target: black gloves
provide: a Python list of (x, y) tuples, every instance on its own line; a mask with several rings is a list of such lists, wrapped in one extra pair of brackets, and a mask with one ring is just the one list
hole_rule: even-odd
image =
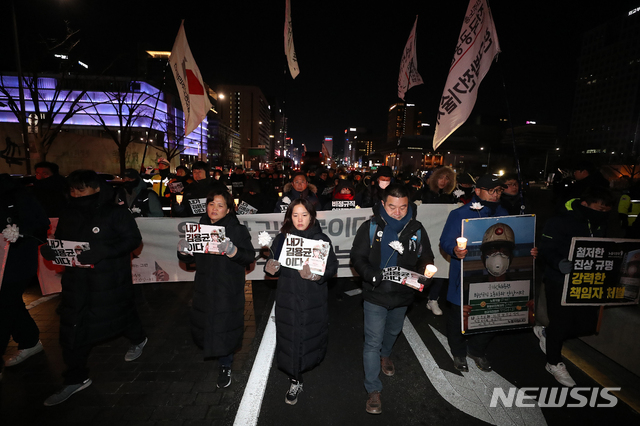
[(40, 252), (43, 258), (49, 261), (53, 261), (56, 257), (56, 252), (47, 244), (45, 244), (40, 247)]

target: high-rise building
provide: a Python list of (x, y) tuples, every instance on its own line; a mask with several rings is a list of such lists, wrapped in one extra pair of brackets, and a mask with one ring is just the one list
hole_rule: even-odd
[(272, 151), (271, 144), (271, 119), (270, 106), (260, 88), (254, 86), (222, 85), (217, 88), (218, 98), (218, 114), (221, 122), (240, 133), (240, 144), (241, 154), (244, 159), (244, 166), (256, 168), (272, 159), (271, 155)]
[(400, 102), (389, 106), (387, 134), (387, 149), (397, 145), (403, 136), (413, 136), (421, 134), (421, 112), (419, 112), (414, 104)]
[(579, 61), (579, 71), (570, 127), (568, 149), (575, 154), (607, 154), (610, 159), (621, 155), (625, 156), (640, 153), (640, 11), (632, 10), (584, 33)]

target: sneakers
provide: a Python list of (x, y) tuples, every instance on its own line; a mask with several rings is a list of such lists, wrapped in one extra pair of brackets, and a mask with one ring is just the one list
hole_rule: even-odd
[(374, 391), (368, 394), (368, 398), (366, 404), (366, 412), (370, 414), (382, 414), (381, 403), (381, 393), (378, 391)]
[(217, 381), (217, 388), (221, 389), (224, 388), (228, 387), (231, 383), (231, 368), (222, 366), (220, 369)]
[(290, 379), (290, 387), (285, 396), (285, 402), (290, 405), (295, 405), (297, 402), (298, 396), (303, 390), (303, 383), (293, 379)]
[(492, 368), (489, 362), (485, 356), (481, 356), (481, 357), (474, 356), (468, 353), (467, 356), (473, 360), (475, 361), (477, 367), (481, 370), (487, 372), (491, 372)]
[(427, 309), (431, 310), (434, 315), (439, 316), (443, 315), (443, 313), (439, 306), (438, 301), (436, 300), (429, 300), (427, 303)]
[(533, 331), (536, 336), (539, 340), (540, 347), (542, 351), (546, 354), (546, 331), (545, 327), (541, 326), (533, 326)]
[(389, 357), (381, 357), (381, 369), (383, 373), (387, 376), (392, 376), (395, 374), (395, 370), (394, 365), (392, 361)]
[(556, 365), (552, 365), (547, 363), (545, 368), (549, 373), (553, 375), (556, 380), (563, 385), (568, 387), (572, 387), (576, 385), (575, 381), (573, 380), (568, 372), (564, 363), (561, 362)]
[(459, 371), (464, 372), (468, 372), (468, 365), (466, 359), (466, 357), (454, 357), (454, 367)]
[(143, 351), (144, 346), (145, 346), (148, 341), (148, 338), (145, 338), (142, 342), (136, 345), (131, 345), (129, 349), (125, 355), (124, 360), (128, 362), (135, 360), (141, 356)]
[(15, 366), (21, 363), (30, 357), (44, 350), (41, 341), (38, 341), (36, 345), (31, 348), (24, 349), (20, 350), (13, 356), (6, 360), (5, 365), (7, 367)]
[(53, 406), (61, 403), (65, 401), (74, 394), (88, 387), (92, 384), (92, 380), (87, 378), (84, 382), (77, 384), (69, 385), (62, 387), (59, 391), (47, 398), (44, 402), (44, 406)]

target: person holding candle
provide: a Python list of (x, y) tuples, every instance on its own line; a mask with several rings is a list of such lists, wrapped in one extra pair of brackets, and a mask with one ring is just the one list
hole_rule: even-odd
[(391, 184), (383, 190), (381, 201), (373, 207), (373, 217), (361, 225), (355, 237), (350, 255), (352, 264), (362, 279), (364, 303), (364, 329), (365, 339), (363, 353), (363, 359), (365, 376), (364, 383), (368, 396), (366, 404), (366, 411), (371, 414), (380, 414), (382, 410), (381, 399), (382, 383), (379, 377), (381, 370), (385, 376), (394, 376), (395, 368), (390, 356), (393, 346), (402, 328), (407, 308), (414, 300), (415, 290), (409, 287), (389, 281), (382, 281), (383, 269), (387, 267), (398, 266), (424, 275), (427, 264), (433, 264), (434, 257), (426, 230), (416, 218), (417, 210), (415, 204), (410, 202), (408, 189), (401, 184)]
[(461, 334), (461, 317), (462, 303), (460, 298), (461, 274), (461, 260), (467, 255), (466, 239), (461, 238), (461, 232), (462, 220), (466, 219), (484, 217), (507, 216), (508, 212), (500, 204), (500, 197), (506, 186), (500, 178), (487, 174), (478, 179), (471, 202), (450, 212), (444, 227), (440, 240), (440, 247), (451, 257), (449, 271), (449, 283), (447, 297), (451, 307), (447, 314), (447, 335), (449, 344), (454, 360), (454, 367), (460, 371), (468, 372), (467, 356), (474, 360), (479, 369), (486, 371), (491, 371), (491, 366), (485, 355), (486, 348), (493, 337), (495, 333), (483, 333), (467, 336)]

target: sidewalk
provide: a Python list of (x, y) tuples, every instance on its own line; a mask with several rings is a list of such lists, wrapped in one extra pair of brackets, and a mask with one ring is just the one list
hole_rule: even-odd
[[(58, 340), (59, 318), (55, 311), (60, 297), (42, 297), (38, 287), (28, 289), (24, 299), (40, 329), (44, 352), (34, 356), (18, 366), (6, 368), (0, 385), (2, 426), (77, 424), (106, 425), (143, 424), (215, 425), (232, 424), (235, 413), (231, 408), (241, 398), (251, 365), (247, 361), (256, 331), (251, 282), (246, 283), (245, 334), (242, 350), (235, 355), (231, 387), (218, 391), (216, 384), (218, 363), (214, 360), (203, 361), (201, 350), (192, 342), (189, 321), (189, 305), (192, 292), (192, 283), (167, 283), (136, 286), (138, 310), (149, 338), (143, 354), (138, 360), (128, 363), (123, 359), (130, 343), (123, 337), (102, 343), (94, 348), (89, 359), (90, 375), (94, 384), (58, 406), (44, 408), (43, 401), (61, 386), (64, 365)], [(11, 356), (18, 348), (12, 341), (4, 357)]]

